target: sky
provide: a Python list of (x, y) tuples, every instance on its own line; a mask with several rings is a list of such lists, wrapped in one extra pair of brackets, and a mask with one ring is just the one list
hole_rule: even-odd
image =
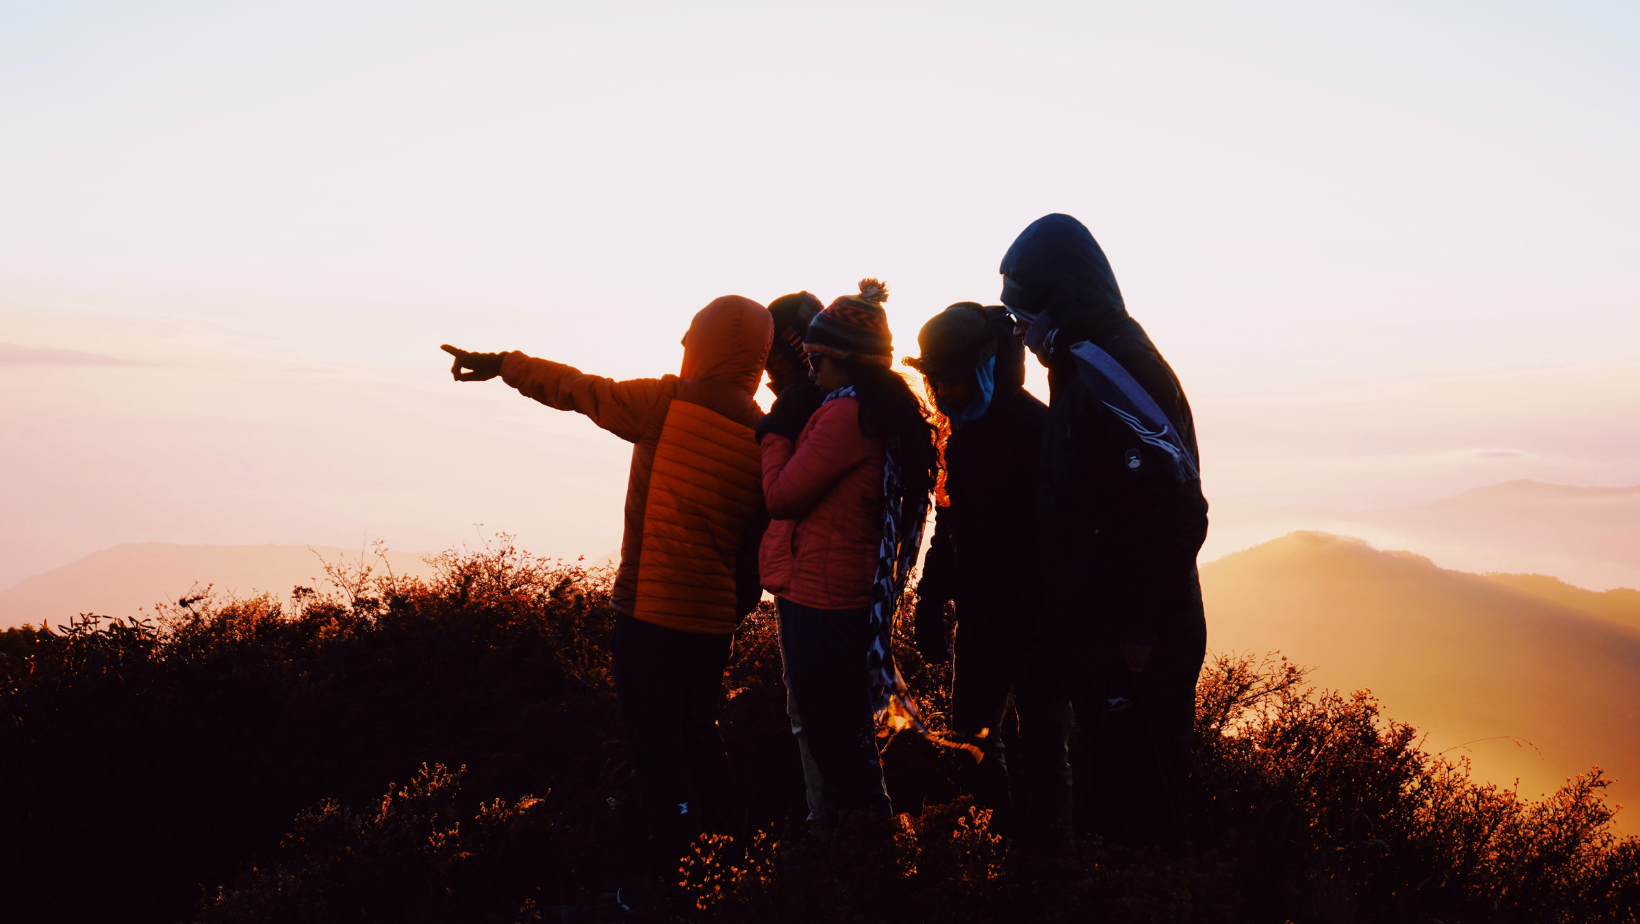
[(119, 542), (294, 543), (438, 550), (502, 529), (539, 554), (600, 557), (617, 547), (629, 447), (581, 419), (525, 401), (501, 383), (453, 384), (438, 344), (529, 352), (617, 378), (675, 373), (689, 316), (718, 294), (769, 299), (804, 287), (830, 300), (867, 275), (886, 279), (897, 350), (912, 353), (919, 324), (952, 301), (997, 299), (1001, 253), (1030, 220), (1057, 210), (1083, 219), (1109, 254), (1129, 306), (1181, 376), (1199, 423), (1206, 494), (1213, 503), (1365, 507), (1422, 502), (1519, 477), (1586, 486), (1640, 484), (1640, 6), (1629, 3), (850, 4), (92, 3), (0, 2), (0, 587)]

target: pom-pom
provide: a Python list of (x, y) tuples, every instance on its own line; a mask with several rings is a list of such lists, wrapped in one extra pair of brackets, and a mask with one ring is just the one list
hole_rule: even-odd
[(887, 299), (889, 294), (886, 284), (874, 278), (864, 278), (858, 284), (860, 293), (858, 297), (862, 300), (880, 306)]

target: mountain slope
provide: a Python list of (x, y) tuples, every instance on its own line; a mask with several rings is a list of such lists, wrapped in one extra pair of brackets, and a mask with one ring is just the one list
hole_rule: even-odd
[(1444, 570), (1411, 553), (1376, 551), (1361, 541), (1320, 533), (1295, 533), (1202, 567), (1211, 645), (1215, 650), (1281, 651), (1299, 663), (1316, 667), (1316, 681), (1345, 691), (1369, 687), (1381, 698), (1387, 714), (1427, 731), (1433, 749), (1463, 748), (1480, 775), (1505, 782), (1519, 777), (1522, 791), (1536, 795), (1554, 789), (1565, 777), (1597, 764), (1623, 783), (1612, 788), (1617, 800), (1640, 789), (1640, 629), (1569, 604), (1584, 597), (1515, 576), (1487, 576)]
[(1404, 548), (1429, 556), (1445, 567), (1469, 571), (1531, 572), (1551, 575), (1583, 588), (1640, 587), (1640, 486), (1609, 488), (1566, 486), (1519, 480), (1473, 490), (1429, 504), (1350, 512), (1311, 507), (1268, 508), (1253, 504), (1215, 504), (1214, 529), (1202, 556), (1206, 561), (1298, 529), (1317, 530), (1363, 537), (1381, 548)]
[(1508, 574), (1492, 573), (1483, 576), (1494, 582), (1548, 602), (1568, 607), (1600, 618), (1622, 627), (1640, 631), (1640, 590), (1619, 588), (1603, 591), (1593, 591), (1574, 586), (1551, 576), (1539, 574)]
[[(323, 562), (360, 561), (360, 549), (275, 545), (227, 546), (142, 543), (121, 545), (100, 551), (60, 568), (24, 580), (0, 592), (0, 629), (27, 623), (62, 624), (82, 612), (125, 617), (161, 601), (174, 601), (196, 586), (214, 585), (216, 593), (244, 596), (263, 591), (286, 596), (295, 585), (313, 586), (324, 580)], [(420, 555), (388, 552), (386, 558), (394, 572), (421, 575), (431, 573)], [(366, 565), (373, 562), (373, 556), (365, 555)]]

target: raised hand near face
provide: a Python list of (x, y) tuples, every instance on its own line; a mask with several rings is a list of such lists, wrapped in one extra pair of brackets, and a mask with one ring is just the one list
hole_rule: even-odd
[(440, 348), (455, 358), (451, 368), (452, 377), (458, 381), (484, 381), (500, 375), (505, 353), (477, 353), (465, 351), (444, 343)]
[(827, 391), (819, 385), (803, 382), (789, 387), (783, 391), (767, 415), (763, 417), (756, 428), (756, 438), (760, 443), (764, 435), (773, 433), (795, 442), (813, 414), (825, 400)]

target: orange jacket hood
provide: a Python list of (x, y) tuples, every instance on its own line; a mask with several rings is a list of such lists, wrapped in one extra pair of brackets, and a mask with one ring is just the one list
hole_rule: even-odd
[(679, 378), (712, 381), (731, 385), (750, 394), (755, 393), (763, 374), (773, 335), (773, 318), (762, 305), (747, 298), (732, 295), (717, 298), (696, 314), (684, 339), (685, 350)]

